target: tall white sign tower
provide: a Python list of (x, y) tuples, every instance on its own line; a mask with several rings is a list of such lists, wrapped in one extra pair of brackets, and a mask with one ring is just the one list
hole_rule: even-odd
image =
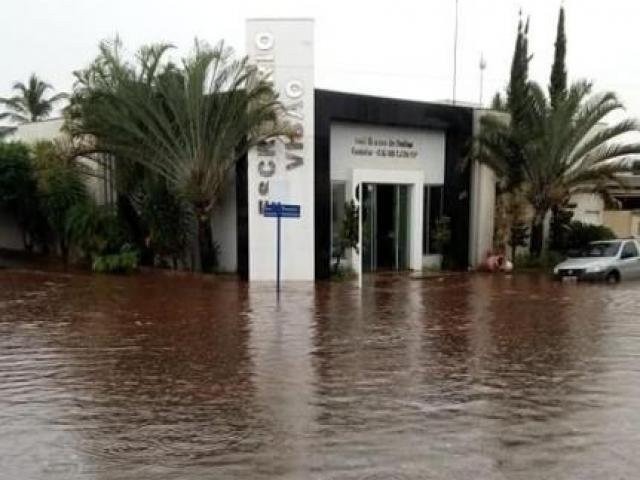
[(314, 274), (314, 92), (314, 24), (312, 19), (248, 19), (246, 27), (247, 52), (251, 62), (257, 66), (261, 75), (273, 84), (286, 110), (287, 121), (294, 126), (299, 134), (294, 141), (285, 143), (277, 142), (263, 145), (250, 151), (248, 157), (249, 279), (253, 281), (274, 280), (276, 275), (276, 223), (273, 218), (265, 218), (261, 213), (266, 202), (278, 202), (301, 205), (301, 219), (284, 220), (282, 228), (282, 249), (281, 272), (283, 280), (314, 280)]

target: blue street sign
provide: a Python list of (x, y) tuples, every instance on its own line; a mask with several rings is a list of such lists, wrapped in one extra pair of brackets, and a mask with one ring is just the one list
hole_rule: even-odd
[(301, 210), (300, 205), (287, 204), (283, 204), (279, 202), (267, 202), (263, 208), (263, 216), (270, 218), (277, 218), (277, 235), (276, 258), (276, 288), (278, 299), (280, 292), (280, 275), (281, 270), (280, 266), (281, 262), (281, 218), (300, 218)]
[(280, 203), (270, 202), (265, 204), (263, 208), (263, 214), (265, 217), (276, 218), (274, 217), (295, 218), (300, 218), (301, 209), (300, 205), (282, 204)]

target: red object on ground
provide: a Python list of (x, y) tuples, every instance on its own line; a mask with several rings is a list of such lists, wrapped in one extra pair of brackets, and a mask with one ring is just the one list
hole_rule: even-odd
[(491, 252), (488, 252), (486, 258), (478, 268), (479, 271), (495, 272), (500, 271), (511, 271), (513, 267), (512, 263), (506, 259), (505, 255), (501, 254), (495, 254)]

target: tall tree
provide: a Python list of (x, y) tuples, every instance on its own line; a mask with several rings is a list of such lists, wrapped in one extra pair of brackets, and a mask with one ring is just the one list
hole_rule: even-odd
[[(540, 88), (532, 84), (531, 111), (530, 119), (532, 128), (526, 143), (520, 145), (523, 178), (522, 189), (534, 212), (531, 222), (531, 235), (530, 250), (533, 255), (539, 255), (543, 245), (543, 222), (551, 209), (564, 205), (571, 195), (577, 191), (600, 192), (609, 185), (621, 183), (618, 173), (633, 170), (633, 159), (640, 157), (640, 143), (629, 143), (626, 139), (626, 134), (640, 132), (640, 127), (635, 120), (623, 119), (610, 126), (602, 127), (603, 119), (624, 109), (614, 93), (608, 92), (592, 96), (592, 86), (587, 82), (577, 82), (570, 87), (566, 95), (558, 100), (556, 108), (551, 108), (550, 103)], [(490, 165), (503, 177), (508, 176), (511, 169), (513, 136), (509, 122), (490, 116), (486, 124), (489, 128), (479, 138), (481, 149), (478, 159)]]
[(556, 108), (558, 103), (567, 95), (567, 73), (565, 64), (566, 50), (565, 19), (565, 14), (564, 7), (561, 7), (559, 12), (556, 35), (554, 60), (551, 72), (549, 88), (549, 95), (552, 108)]
[[(566, 56), (565, 14), (564, 8), (562, 5), (559, 11), (555, 44), (554, 59), (551, 70), (550, 81), (548, 88), (550, 104), (551, 108), (555, 110), (565, 98), (567, 94), (567, 74), (565, 62)], [(551, 225), (561, 225), (562, 221), (563, 213), (560, 206), (552, 207), (552, 214)], [(550, 246), (556, 246), (560, 243), (556, 241), (557, 234), (552, 234), (550, 240)]]
[(490, 165), (497, 172), (504, 190), (512, 196), (523, 195), (532, 207), (530, 251), (534, 255), (539, 255), (543, 245), (543, 223), (550, 210), (561, 208), (576, 190), (603, 191), (612, 183), (620, 183), (619, 173), (633, 169), (632, 159), (640, 157), (640, 144), (628, 142), (624, 134), (640, 132), (640, 127), (634, 120), (624, 119), (610, 126), (602, 127), (602, 123), (612, 113), (618, 113), (624, 108), (615, 95), (610, 92), (592, 96), (592, 85), (586, 82), (577, 82), (568, 89), (564, 59), (566, 52), (566, 40), (564, 30), (564, 9), (560, 10), (556, 43), (556, 57), (548, 97), (539, 85), (526, 79), (529, 58), (527, 40), (528, 27), (519, 22), (506, 110), (509, 115), (488, 115), (481, 119), (482, 128), (476, 140), (475, 158)]
[[(492, 105), (497, 109), (509, 114), (508, 129), (509, 134), (508, 138), (502, 135), (504, 128), (504, 118), (483, 117), (482, 125), (487, 137), (491, 137), (496, 129), (500, 134), (503, 150), (507, 153), (509, 172), (507, 176), (503, 178), (503, 187), (507, 193), (519, 189), (522, 181), (522, 171), (524, 148), (531, 135), (534, 124), (532, 117), (532, 96), (539, 95), (537, 88), (529, 79), (529, 63), (531, 59), (528, 48), (529, 18), (524, 24), (520, 13), (511, 67), (509, 82), (504, 100), (497, 94)], [(490, 143), (497, 138), (488, 138)]]
[(518, 125), (525, 121), (527, 113), (527, 100), (529, 85), (529, 74), (528, 69), (530, 58), (528, 51), (529, 18), (523, 26), (522, 18), (520, 18), (518, 24), (516, 40), (510, 74), (510, 79), (507, 91), (507, 107), (513, 121)]
[(67, 97), (65, 93), (59, 93), (48, 98), (44, 97), (47, 91), (53, 89), (51, 85), (41, 80), (33, 73), (29, 78), (27, 84), (21, 82), (17, 82), (11, 87), (19, 93), (9, 98), (0, 98), (0, 105), (4, 105), (7, 111), (0, 114), (0, 119), (7, 118), (15, 122), (21, 123), (38, 121), (47, 118), (51, 113), (56, 103)]
[(291, 135), (291, 130), (283, 120), (283, 110), (271, 85), (260, 77), (256, 68), (250, 65), (247, 58), (235, 59), (232, 51), (221, 43), (213, 49), (197, 42), (193, 53), (178, 66), (164, 60), (169, 45), (146, 47), (139, 52), (137, 65), (124, 62), (118, 54), (117, 43), (111, 46), (103, 44), (100, 55), (89, 69), (79, 73), (70, 115), (76, 115), (71, 127), (76, 135), (90, 135), (97, 139), (97, 149), (113, 154), (117, 162), (121, 160), (136, 162), (166, 179), (167, 186), (190, 205), (197, 221), (198, 249), (195, 256), (199, 269), (206, 268), (201, 254), (212, 249), (211, 216), (221, 197), (235, 163), (253, 146), (281, 135)]

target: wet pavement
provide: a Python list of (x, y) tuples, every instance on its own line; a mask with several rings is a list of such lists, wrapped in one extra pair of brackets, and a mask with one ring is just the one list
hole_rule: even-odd
[(623, 283), (617, 286), (560, 284), (538, 275), (495, 276), (463, 275), (425, 281), (383, 276), (367, 278), (362, 293), (351, 283), (288, 284), (278, 306), (271, 285), (249, 286), (230, 279), (201, 280), (185, 276), (148, 275), (115, 277), (2, 270), (0, 274), (0, 479), (369, 479), (635, 479), (640, 470), (640, 283)]

